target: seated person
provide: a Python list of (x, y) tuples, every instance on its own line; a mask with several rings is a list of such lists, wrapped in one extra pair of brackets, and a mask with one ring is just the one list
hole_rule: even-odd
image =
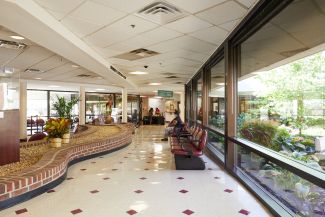
[(176, 116), (169, 124), (165, 129), (165, 134), (163, 139), (162, 140), (162, 141), (166, 141), (168, 140), (168, 136), (175, 130), (176, 127), (176, 130), (181, 130), (184, 124), (179, 115), (179, 113), (176, 109), (175, 111), (175, 114)]

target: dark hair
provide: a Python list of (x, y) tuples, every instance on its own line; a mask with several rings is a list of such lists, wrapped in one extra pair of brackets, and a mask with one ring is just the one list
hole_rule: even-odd
[(179, 111), (177, 110), (175, 110), (174, 114), (177, 115), (179, 115)]

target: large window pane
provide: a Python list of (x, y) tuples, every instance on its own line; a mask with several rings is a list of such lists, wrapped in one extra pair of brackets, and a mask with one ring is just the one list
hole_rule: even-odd
[(32, 117), (30, 116), (38, 116), (44, 119), (47, 119), (48, 114), (48, 110), (47, 91), (29, 90), (27, 92), (27, 117), (30, 118)]
[(202, 123), (203, 119), (203, 115), (202, 100), (202, 96), (203, 84), (202, 71), (194, 81), (195, 90), (194, 88), (195, 94), (193, 95), (197, 98), (195, 99), (194, 99), (196, 103), (196, 120), (198, 123)]
[[(72, 92), (54, 91), (50, 91), (50, 116), (57, 116), (57, 112), (56, 111), (53, 107), (53, 105), (56, 101), (57, 103), (58, 98), (64, 97), (67, 101), (71, 101), (72, 99), (80, 97), (78, 92)], [(72, 117), (74, 117), (78, 116), (79, 112), (79, 107), (78, 102), (77, 104), (73, 106), (72, 113)]]
[(325, 189), (313, 184), (306, 180), (283, 168), (269, 160), (258, 155), (240, 146), (236, 146), (237, 150), (236, 166), (263, 188), (266, 192), (274, 197), (279, 203), (284, 205), (288, 208), (295, 214), (298, 216), (306, 216), (320, 217), (325, 215)]
[(216, 153), (217, 157), (222, 161), (224, 161), (225, 147), (225, 137), (223, 136), (221, 136), (211, 131), (209, 131), (208, 134), (208, 143), (219, 153)]
[(219, 129), (223, 131), (224, 131), (225, 125), (225, 72), (224, 59), (218, 63), (218, 64), (211, 68), (210, 82), (209, 101), (209, 113), (208, 120), (209, 126)]
[(237, 123), (239, 136), (276, 151), (288, 157), (292, 158), (318, 170), (325, 170), (325, 97), (325, 26), (325, 1), (317, 1), (302, 0), (295, 1), (247, 40), (241, 46), (241, 65), (238, 85), (239, 107), (239, 114)]
[(113, 94), (95, 93), (86, 93), (86, 123), (91, 123), (93, 119), (97, 118), (100, 116), (104, 116), (109, 114), (110, 113), (111, 113), (113, 117), (114, 109), (114, 96)]

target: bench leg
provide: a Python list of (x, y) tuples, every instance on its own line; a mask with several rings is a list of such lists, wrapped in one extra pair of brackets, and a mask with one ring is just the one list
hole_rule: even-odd
[(204, 170), (205, 168), (205, 164), (202, 158), (194, 156), (188, 156), (178, 155), (174, 155), (175, 159), (175, 163), (177, 171), (178, 170)]

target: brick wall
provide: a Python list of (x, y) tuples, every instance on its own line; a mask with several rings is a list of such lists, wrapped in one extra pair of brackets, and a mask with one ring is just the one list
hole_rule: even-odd
[(69, 147), (51, 150), (44, 155), (39, 162), (32, 166), (9, 176), (0, 177), (0, 203), (4, 201), (29, 192), (52, 182), (56, 180), (65, 174), (68, 167), (68, 163), (73, 160), (83, 157), (104, 152), (121, 147), (132, 142), (132, 134), (134, 131), (133, 125), (129, 124), (116, 125), (121, 128), (120, 134), (90, 143), (81, 144)]

